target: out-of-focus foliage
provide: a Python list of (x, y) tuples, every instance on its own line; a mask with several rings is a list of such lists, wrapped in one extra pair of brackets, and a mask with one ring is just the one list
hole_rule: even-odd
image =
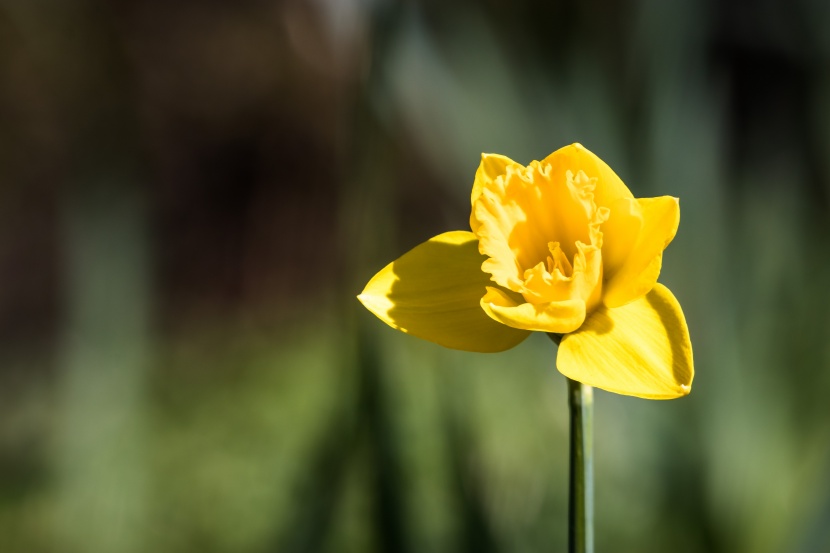
[(481, 152), (501, 152), (524, 164), (570, 142), (581, 141), (615, 168), (636, 196), (671, 194), (681, 198), (682, 225), (665, 258), (662, 277), (684, 306), (695, 347), (694, 393), (678, 402), (653, 403), (596, 392), (597, 549), (618, 552), (822, 552), (830, 550), (830, 323), (830, 249), (830, 40), (830, 11), (824, 2), (555, 2), (354, 0), (202, 2), (72, 0), (61, 2), (1, 0), (0, 19), (0, 552), (45, 552), (550, 551), (564, 550), (567, 482), (565, 384), (554, 368), (555, 346), (539, 335), (505, 354), (475, 355), (454, 352), (396, 333), (373, 320), (353, 297), (385, 261), (443, 230), (467, 228), (469, 187)]

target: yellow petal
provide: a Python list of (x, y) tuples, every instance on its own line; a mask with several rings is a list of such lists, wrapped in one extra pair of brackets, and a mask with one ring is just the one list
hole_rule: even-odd
[(622, 307), (611, 309), (601, 306), (589, 316), (580, 328), (562, 339), (557, 356), (557, 369), (571, 379), (612, 392), (652, 399), (670, 399), (690, 393), (694, 374), (692, 352), (688, 329), (680, 306), (673, 294), (663, 285), (657, 283), (647, 295)]
[(577, 299), (541, 304), (524, 303), (520, 300), (516, 300), (503, 290), (487, 286), (487, 293), (481, 300), (481, 307), (493, 319), (511, 327), (535, 331), (551, 332), (560, 334), (570, 332), (578, 328), (585, 321), (586, 305), (584, 301)]
[(358, 298), (375, 315), (394, 328), (449, 348), (477, 352), (496, 352), (510, 349), (525, 339), (529, 332), (505, 326), (488, 317), (479, 305), (491, 275), (481, 272), (481, 265), (484, 258), (478, 251), (478, 241), (471, 232), (454, 231), (441, 234), (421, 244), (388, 265), (372, 278)]
[[(613, 267), (604, 261), (604, 266), (606, 282), (603, 293), (603, 302), (606, 306), (615, 307), (621, 306), (646, 294), (655, 284), (660, 272), (662, 260), (662, 252), (675, 236), (679, 222), (679, 204), (677, 198), (665, 197), (638, 199), (637, 202), (642, 220), (636, 240), (620, 263), (620, 249), (624, 246), (610, 238), (615, 228), (603, 229), (606, 242), (603, 246), (603, 257), (608, 252), (609, 259), (620, 265)], [(606, 224), (612, 224), (613, 212)], [(630, 241), (630, 229), (626, 229), (626, 235)]]
[(594, 200), (598, 206), (610, 207), (618, 198), (633, 198), (632, 194), (623, 182), (609, 166), (597, 156), (579, 143), (575, 143), (559, 149), (548, 156), (541, 164), (550, 164), (553, 170), (553, 179), (563, 179), (566, 171), (571, 170), (574, 174), (581, 170), (590, 178), (598, 178), (594, 192)]
[(637, 242), (643, 223), (642, 211), (638, 200), (634, 198), (620, 198), (609, 207), (609, 217), (602, 225), (601, 229), (603, 234), (602, 258), (605, 280), (609, 280), (609, 275), (614, 275), (625, 262)]
[(474, 205), (484, 187), (489, 183), (493, 182), (499, 176), (505, 174), (507, 166), (514, 166), (519, 165), (508, 157), (497, 154), (484, 154), (483, 152), (480, 164), (476, 172), (471, 197), (471, 205)]

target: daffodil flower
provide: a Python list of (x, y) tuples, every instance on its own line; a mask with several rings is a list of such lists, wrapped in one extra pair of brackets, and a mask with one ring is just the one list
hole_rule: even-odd
[(372, 278), (358, 298), (373, 313), (393, 328), (450, 348), (478, 352), (498, 352), (514, 347), (534, 331), (549, 333), (560, 341), (556, 364), (559, 371), (572, 380), (617, 393), (655, 399), (672, 398), (689, 394), (693, 377), (692, 350), (687, 326), (679, 303), (668, 288), (658, 283), (663, 251), (675, 236), (679, 221), (679, 203), (675, 197), (635, 198), (611, 168), (581, 144), (573, 144), (525, 167), (502, 155), (484, 154), (475, 176), (471, 198), (470, 231), (449, 231), (424, 242), (381, 270)]

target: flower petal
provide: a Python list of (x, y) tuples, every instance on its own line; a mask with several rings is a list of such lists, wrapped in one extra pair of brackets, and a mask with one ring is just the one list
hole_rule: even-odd
[[(609, 307), (619, 307), (644, 295), (654, 286), (660, 273), (663, 251), (675, 236), (679, 222), (679, 203), (677, 198), (666, 196), (663, 197), (637, 199), (642, 221), (636, 240), (621, 264), (616, 267), (604, 263), (606, 283), (603, 293), (603, 303)], [(617, 250), (625, 247), (620, 236), (626, 236), (630, 241), (630, 231), (616, 236), (620, 239), (615, 241), (611, 236), (616, 228), (610, 226), (604, 235), (609, 242), (603, 245), (603, 257), (608, 247), (609, 263), (621, 258)], [(610, 224), (614, 216), (613, 212), (607, 223)]]
[(651, 399), (670, 399), (690, 393), (694, 373), (691, 343), (684, 316), (677, 300), (665, 286), (657, 283), (646, 296), (619, 308), (610, 309), (601, 305), (576, 332), (563, 336), (557, 356), (557, 369), (567, 377), (611, 392)]
[(622, 267), (636, 243), (643, 225), (642, 211), (636, 198), (619, 198), (609, 208), (609, 217), (602, 225), (601, 229), (603, 234), (602, 255), (603, 268), (606, 281)]
[(519, 165), (508, 157), (497, 154), (487, 154), (483, 153), (481, 157), (481, 161), (475, 175), (473, 187), (471, 195), (471, 205), (474, 205), (484, 187), (493, 181), (499, 176), (505, 174), (507, 166), (512, 166)]
[(594, 200), (598, 206), (610, 207), (618, 198), (633, 198), (632, 194), (623, 182), (609, 166), (597, 156), (579, 143), (575, 143), (559, 149), (548, 156), (542, 161), (542, 165), (550, 164), (553, 170), (552, 179), (563, 179), (565, 172), (569, 170), (575, 173), (581, 170), (590, 178), (597, 178), (597, 183), (594, 192)]
[(578, 328), (585, 321), (586, 306), (584, 301), (577, 299), (541, 304), (524, 303), (513, 298), (503, 290), (487, 286), (487, 293), (481, 300), (481, 307), (491, 318), (513, 328), (556, 333), (560, 334), (570, 332)]
[(373, 277), (358, 298), (367, 309), (394, 328), (449, 348), (477, 352), (496, 352), (510, 349), (525, 339), (530, 333), (497, 323), (480, 308), (480, 300), (491, 275), (481, 272), (483, 257), (478, 251), (478, 240), (471, 232), (455, 231), (441, 234), (419, 245), (388, 265)]

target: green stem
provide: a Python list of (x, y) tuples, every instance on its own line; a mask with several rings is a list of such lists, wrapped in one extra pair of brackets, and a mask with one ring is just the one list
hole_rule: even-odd
[(593, 392), (592, 387), (573, 380), (568, 379), (569, 404), (571, 425), (570, 430), (570, 475), (569, 498), (569, 528), (568, 533), (569, 553), (593, 553)]

